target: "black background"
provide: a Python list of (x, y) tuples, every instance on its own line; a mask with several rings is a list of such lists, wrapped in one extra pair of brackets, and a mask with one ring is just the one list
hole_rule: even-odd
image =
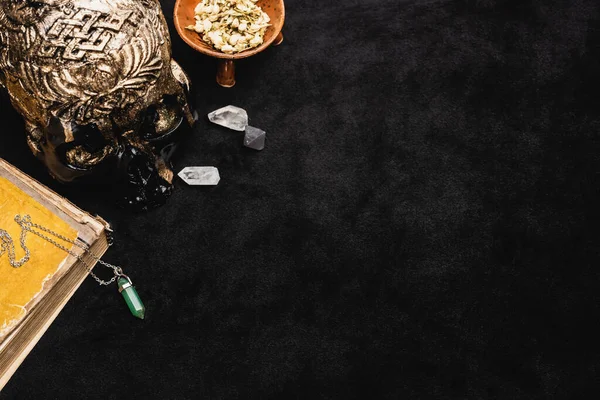
[(202, 121), (175, 161), (176, 172), (187, 165), (214, 165), (223, 177), (218, 187), (190, 188), (180, 182), (166, 206), (144, 214), (130, 214), (106, 201), (99, 190), (55, 184), (26, 148), (21, 118), (1, 99), (0, 155), (88, 211), (102, 215), (115, 226), (116, 243), (104, 259), (125, 265), (148, 309), (146, 321), (133, 319), (115, 288), (98, 287), (88, 279), (4, 389), (1, 399), (150, 399), (251, 399), (452, 398), (493, 399), (579, 398), (597, 382), (600, 297), (599, 282), (600, 121), (598, 97), (600, 78), (600, 4), (596, 1), (488, 0), (450, 1), (350, 0), (339, 2), (288, 0), (284, 44), (238, 64), (237, 85), (232, 89), (219, 88), (214, 81), (215, 62), (188, 49), (172, 28), (173, 1), (161, 2), (172, 32), (174, 56), (193, 79), (200, 115), (230, 103), (248, 109), (251, 124), (268, 131), (267, 147), (261, 153), (242, 147), (242, 135)]

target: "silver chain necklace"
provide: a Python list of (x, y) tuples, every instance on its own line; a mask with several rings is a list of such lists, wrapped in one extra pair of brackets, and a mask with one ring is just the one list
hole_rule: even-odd
[[(28, 231), (29, 232), (39, 237), (76, 258), (85, 266), (88, 272), (99, 285), (108, 286), (116, 281), (119, 287), (119, 291), (123, 296), (130, 310), (134, 316), (143, 319), (145, 315), (145, 308), (130, 279), (123, 271), (121, 267), (105, 262), (90, 250), (89, 246), (70, 239), (38, 224), (33, 223), (29, 215), (20, 216), (16, 215), (14, 220), (21, 228), (20, 238), (19, 243), (25, 254), (21, 259), (17, 260), (15, 245), (13, 239), (7, 231), (0, 229), (0, 258), (7, 252), (10, 265), (15, 268), (20, 268), (29, 261), (31, 254), (25, 242)], [(98, 277), (92, 270), (92, 266), (84, 259), (83, 254), (78, 254), (57, 241), (57, 239), (75, 246), (83, 250), (84, 254), (87, 254), (98, 263), (113, 270), (114, 276), (108, 280), (104, 280)], [(54, 237), (55, 239), (46, 235), (47, 234)]]

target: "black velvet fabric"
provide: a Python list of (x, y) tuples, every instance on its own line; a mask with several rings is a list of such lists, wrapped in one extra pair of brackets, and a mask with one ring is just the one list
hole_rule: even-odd
[[(115, 288), (99, 287), (88, 278), (0, 395), (1, 399), (468, 399), (590, 398), (583, 394), (595, 392), (600, 364), (598, 316), (600, 312), (598, 206), (600, 199), (600, 118), (597, 100), (600, 78), (600, 4), (594, 0), (551, 1), (535, 0), (372, 0), (331, 2), (288, 0), (284, 44), (238, 63), (237, 85), (232, 89), (219, 88), (214, 81), (215, 62), (190, 50), (178, 37), (171, 24), (174, 1), (162, 2), (171, 29), (174, 56), (194, 80), (198, 113), (204, 117), (175, 160), (176, 171), (188, 165), (218, 166), (222, 179), (217, 187), (193, 188), (179, 182), (166, 206), (140, 215), (117, 209), (103, 195), (103, 189), (55, 184), (26, 148), (22, 121), (2, 98), (1, 156), (92, 213), (100, 214), (114, 225), (116, 243), (104, 259), (125, 265), (147, 307), (147, 320), (133, 319)], [(205, 114), (229, 103), (247, 109), (251, 124), (269, 132), (266, 147), (261, 153), (242, 147), (242, 135), (208, 123)]]

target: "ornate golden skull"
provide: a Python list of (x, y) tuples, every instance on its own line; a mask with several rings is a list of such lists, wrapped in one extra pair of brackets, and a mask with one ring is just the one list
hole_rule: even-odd
[(144, 207), (161, 204), (171, 191), (173, 175), (168, 163), (183, 128), (189, 128), (195, 121), (188, 105), (190, 82), (185, 73), (171, 57), (170, 37), (158, 0), (0, 0), (0, 86), (7, 88), (12, 104), (26, 120), (27, 141), (34, 154), (45, 163), (53, 176), (60, 181), (69, 182), (87, 176), (109, 176), (124, 187), (123, 195), (128, 203)]

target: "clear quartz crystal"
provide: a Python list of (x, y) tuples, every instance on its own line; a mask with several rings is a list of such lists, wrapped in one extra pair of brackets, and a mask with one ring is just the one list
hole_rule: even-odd
[(217, 185), (220, 180), (219, 170), (215, 167), (193, 167), (187, 167), (179, 172), (178, 176), (189, 185)]
[(244, 131), (248, 123), (248, 114), (244, 109), (230, 105), (221, 108), (210, 113), (208, 115), (209, 120), (214, 123), (228, 128), (233, 130), (240, 131)]
[(263, 150), (265, 146), (266, 132), (260, 129), (251, 126), (247, 126), (245, 130), (244, 142), (244, 146), (257, 150)]

